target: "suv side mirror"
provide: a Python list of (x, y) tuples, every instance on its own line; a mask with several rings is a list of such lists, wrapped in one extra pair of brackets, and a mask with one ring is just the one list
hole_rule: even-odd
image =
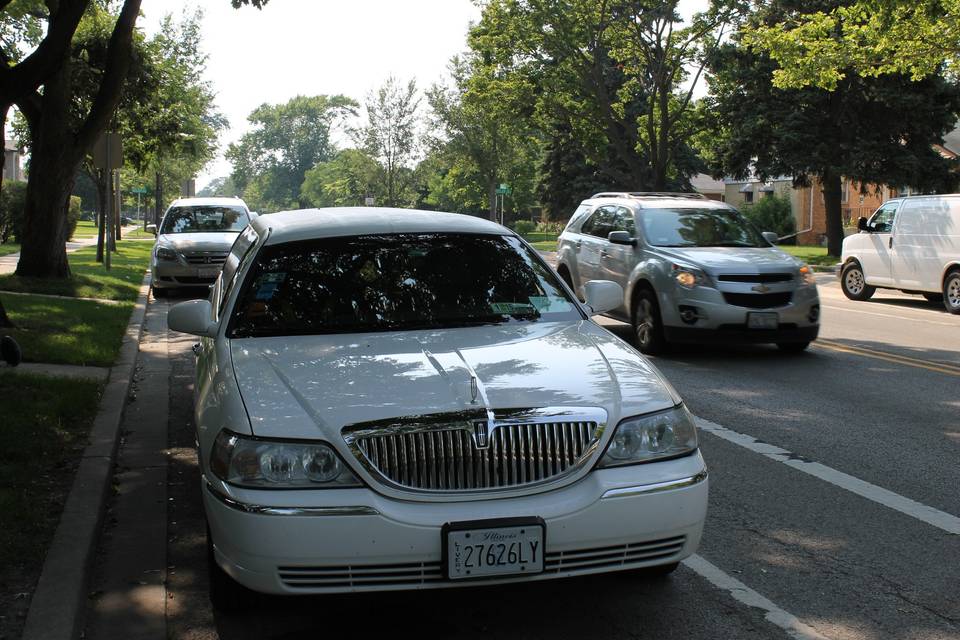
[(147, 224), (145, 230), (149, 233), (156, 236), (157, 234), (157, 227), (156, 225), (151, 223), (152, 224)]
[(868, 231), (867, 218), (863, 217), (859, 217), (857, 223), (857, 227), (859, 231)]
[(777, 233), (768, 231), (762, 232), (763, 238), (767, 240), (771, 244), (776, 245), (779, 241), (779, 237)]
[(627, 231), (611, 231), (608, 235), (607, 239), (610, 243), (614, 244), (632, 246), (636, 246), (637, 242), (635, 238), (631, 237)]

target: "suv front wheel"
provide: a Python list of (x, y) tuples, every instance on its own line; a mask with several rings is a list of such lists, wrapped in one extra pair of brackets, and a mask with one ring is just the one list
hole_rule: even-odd
[(644, 354), (653, 355), (664, 352), (667, 344), (664, 335), (659, 306), (655, 292), (650, 289), (640, 289), (636, 296), (632, 315), (634, 332), (638, 348)]

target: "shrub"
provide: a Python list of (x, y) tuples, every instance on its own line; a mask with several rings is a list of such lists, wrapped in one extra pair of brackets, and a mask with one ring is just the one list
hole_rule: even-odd
[(81, 215), (81, 205), (82, 199), (78, 196), (70, 196), (68, 207), (64, 242), (70, 239), (73, 235)]
[(0, 195), (0, 242), (6, 242), (11, 238), (18, 239), (22, 232), (23, 215), (25, 207), (26, 189), (26, 182), (4, 181)]
[(515, 232), (522, 236), (530, 235), (529, 234), (534, 231), (536, 225), (532, 221), (526, 220), (517, 220), (513, 226)]
[(563, 230), (565, 226), (565, 222), (560, 222), (541, 220), (536, 224), (536, 231), (547, 234), (559, 235)]
[(796, 230), (794, 218), (789, 198), (774, 195), (761, 198), (756, 204), (743, 207), (742, 212), (760, 231), (774, 231), (781, 237), (792, 234)]

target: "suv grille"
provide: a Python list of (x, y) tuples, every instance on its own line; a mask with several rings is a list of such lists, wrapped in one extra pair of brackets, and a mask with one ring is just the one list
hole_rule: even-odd
[(766, 274), (727, 274), (718, 276), (718, 281), (725, 282), (754, 283), (763, 283), (788, 282), (793, 280), (794, 276), (789, 273), (768, 273)]
[(792, 291), (762, 294), (750, 293), (730, 293), (724, 292), (723, 297), (728, 304), (741, 307), (760, 309), (773, 308), (785, 306), (791, 302), (792, 296)]
[(416, 425), (395, 425), (386, 429), (350, 431), (345, 434), (348, 443), (360, 461), (389, 482), (404, 488), (433, 491), (465, 491), (516, 487), (555, 479), (576, 468), (592, 454), (601, 432), (596, 421), (565, 421), (534, 423), (492, 423), (480, 419), (456, 424)]

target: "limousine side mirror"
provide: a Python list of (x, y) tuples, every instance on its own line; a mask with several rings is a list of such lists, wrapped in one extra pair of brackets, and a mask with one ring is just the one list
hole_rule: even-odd
[(859, 217), (857, 223), (857, 227), (859, 231), (868, 231), (867, 218), (863, 217)]
[(623, 304), (624, 298), (624, 293), (622, 288), (618, 283), (605, 280), (590, 280), (583, 284), (585, 303), (590, 309), (591, 315), (598, 315), (617, 308)]
[(613, 244), (632, 246), (636, 246), (637, 242), (627, 231), (611, 231), (608, 235), (608, 241)]
[(198, 299), (179, 303), (170, 308), (167, 316), (168, 328), (172, 331), (207, 337), (216, 336), (217, 326), (212, 320), (212, 306), (210, 301), (206, 299)]
[(777, 233), (769, 231), (763, 232), (762, 233), (763, 238), (767, 240), (771, 244), (776, 245), (779, 241), (779, 237)]

